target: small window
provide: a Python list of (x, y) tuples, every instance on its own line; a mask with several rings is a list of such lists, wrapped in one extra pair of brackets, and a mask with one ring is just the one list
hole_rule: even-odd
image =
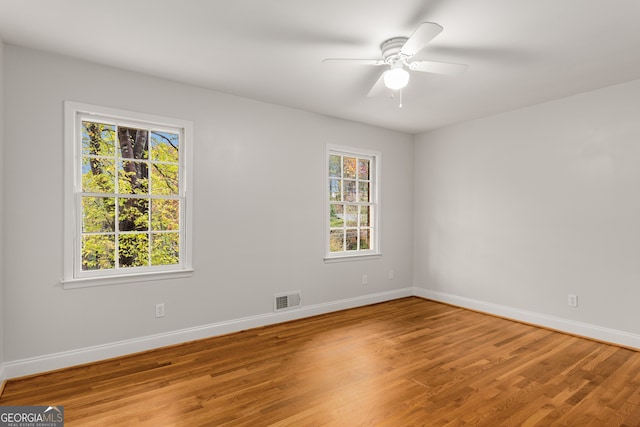
[(378, 223), (379, 212), (378, 191), (378, 173), (380, 165), (380, 154), (353, 149), (336, 147), (329, 147), (327, 151), (327, 250), (326, 259), (332, 259), (379, 254)]
[(190, 163), (187, 158), (191, 124), (183, 121), (74, 103), (66, 103), (66, 170), (65, 275), (65, 282), (91, 281), (118, 278), (145, 280), (159, 274), (191, 271), (190, 254)]

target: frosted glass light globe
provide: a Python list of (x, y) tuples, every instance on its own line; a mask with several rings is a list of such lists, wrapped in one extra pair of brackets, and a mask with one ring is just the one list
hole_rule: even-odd
[(388, 70), (384, 73), (384, 83), (387, 88), (394, 90), (398, 90), (404, 88), (408, 84), (409, 80), (409, 75), (408, 71), (403, 68), (400, 67), (396, 68), (392, 68)]

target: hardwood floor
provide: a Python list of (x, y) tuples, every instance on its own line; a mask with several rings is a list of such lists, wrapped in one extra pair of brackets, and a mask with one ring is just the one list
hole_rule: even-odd
[(268, 426), (395, 426), (640, 426), (640, 353), (417, 298), (408, 298), (256, 329), (7, 382), (0, 405), (64, 405), (66, 426)]

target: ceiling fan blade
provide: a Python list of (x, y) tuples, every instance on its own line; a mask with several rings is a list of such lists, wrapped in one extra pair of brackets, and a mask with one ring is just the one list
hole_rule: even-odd
[(361, 59), (339, 58), (327, 58), (322, 60), (323, 63), (341, 63), (359, 65), (367, 65), (376, 66), (385, 65), (384, 61), (380, 59)]
[(434, 38), (443, 31), (443, 27), (435, 23), (427, 22), (423, 22), (409, 38), (401, 48), (402, 53), (409, 56), (413, 56), (421, 50)]
[(415, 71), (446, 75), (455, 76), (463, 74), (466, 70), (468, 66), (464, 64), (448, 63), (439, 62), (431, 61), (415, 61), (410, 63), (409, 64), (409, 69)]
[(384, 71), (379, 77), (370, 90), (367, 96), (370, 97), (374, 97), (379, 95), (383, 92), (385, 88), (384, 79)]

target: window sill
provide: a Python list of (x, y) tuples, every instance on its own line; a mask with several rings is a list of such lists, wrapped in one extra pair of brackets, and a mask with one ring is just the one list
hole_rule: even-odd
[(369, 253), (371, 254), (349, 255), (337, 256), (329, 257), (325, 257), (324, 260), (325, 263), (336, 263), (343, 262), (360, 261), (367, 260), (378, 259), (382, 257), (382, 253)]
[(74, 289), (92, 287), (124, 284), (149, 281), (183, 278), (192, 276), (194, 269), (185, 269), (183, 270), (152, 272), (120, 275), (116, 276), (111, 276), (83, 278), (78, 278), (62, 280), (63, 289)]

